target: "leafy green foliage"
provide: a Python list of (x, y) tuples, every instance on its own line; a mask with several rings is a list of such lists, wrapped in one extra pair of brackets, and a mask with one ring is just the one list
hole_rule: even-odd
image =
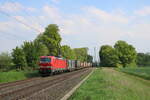
[(80, 60), (81, 61), (87, 61), (88, 52), (88, 48), (76, 48), (74, 49), (73, 49), (76, 55), (76, 59)]
[(87, 55), (87, 62), (93, 62), (93, 56), (89, 55)]
[(67, 45), (63, 45), (61, 48), (61, 53), (63, 57), (67, 59), (71, 59), (76, 60), (74, 59), (82, 61), (93, 62), (93, 57), (90, 55), (88, 55), (88, 48), (78, 48), (72, 49)]
[(36, 50), (37, 55), (40, 56), (47, 56), (49, 53), (47, 46), (44, 44), (42, 44), (42, 43), (35, 40), (33, 43), (34, 43), (34, 47)]
[(145, 66), (150, 67), (150, 54), (148, 53), (138, 53), (137, 56), (137, 61), (136, 61), (138, 66), (143, 66), (144, 67)]
[(64, 58), (69, 59), (75, 60), (76, 58), (75, 53), (68, 45), (64, 45), (62, 46), (61, 47), (61, 53)]
[(46, 45), (49, 51), (49, 55), (57, 56), (60, 55), (60, 51), (61, 47), (60, 43), (61, 41), (61, 37), (59, 33), (59, 29), (57, 25), (55, 24), (50, 24), (50, 26), (49, 24), (47, 28), (46, 28), (44, 33), (39, 35), (37, 39), (36, 40)]
[(119, 65), (120, 62), (116, 51), (115, 50), (115, 49), (108, 45), (103, 45), (100, 50), (99, 53), (101, 61), (101, 66), (111, 67), (115, 67)]
[(120, 61), (124, 68), (125, 67), (127, 66), (127, 65), (132, 63), (135, 62), (137, 54), (135, 48), (131, 45), (128, 44), (124, 41), (120, 41), (122, 40), (118, 41), (117, 41), (114, 47), (117, 52), (118, 56)]
[(38, 52), (37, 54), (36, 50), (34, 46), (34, 43), (32, 42), (24, 42), (24, 44), (22, 46), (23, 50), (25, 54), (26, 60), (29, 67), (36, 67), (37, 66), (38, 56)]
[[(28, 42), (26, 41), (21, 47), (21, 48), (16, 47), (16, 49), (14, 49), (12, 54), (13, 56), (13, 61), (16, 66), (21, 69), (23, 69), (26, 65), (28, 69), (29, 68), (36, 68), (38, 65), (40, 55), (41, 56), (48, 56), (46, 55), (55, 56), (60, 56), (61, 53), (63, 57), (67, 59), (70, 59), (84, 61), (88, 61), (92, 62), (92, 56), (88, 55), (88, 48), (80, 48), (72, 49), (68, 46), (66, 45), (62, 46), (60, 45), (61, 41), (61, 37), (59, 33), (59, 27), (55, 24), (51, 24), (46, 27), (45, 32), (41, 33), (34, 41)], [(19, 57), (19, 53), (21, 54)], [(21, 58), (20, 60), (18, 59)]]
[(11, 68), (13, 64), (12, 63), (12, 59), (9, 53), (8, 52), (4, 52), (0, 54), (0, 70), (6, 70)]
[(48, 55), (49, 52), (46, 46), (43, 44), (37, 41), (33, 41), (35, 42), (24, 42), (24, 44), (22, 46), (23, 50), (25, 54), (26, 60), (29, 67), (33, 67), (34, 68), (38, 66), (39, 57), (41, 56), (45, 56)]
[(135, 48), (131, 45), (128, 44), (124, 41), (120, 41), (122, 40), (118, 41), (117, 41), (114, 46), (114, 48), (108, 45), (103, 45), (100, 50), (99, 53), (99, 54), (101, 61), (101, 65), (104, 66), (109, 66), (114, 67), (112, 66), (121, 67), (131, 67), (136, 66), (136, 60), (137, 54)]
[(12, 57), (13, 63), (14, 63), (16, 68), (19, 69), (25, 69), (23, 68), (27, 67), (26, 58), (25, 59), (25, 54), (21, 48), (17, 47), (14, 49), (13, 48)]

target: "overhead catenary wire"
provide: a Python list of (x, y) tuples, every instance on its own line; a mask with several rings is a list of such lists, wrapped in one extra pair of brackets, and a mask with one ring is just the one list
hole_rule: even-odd
[(34, 27), (29, 25), (15, 17), (14, 17), (7, 13), (1, 10), (0, 9), (0, 13), (7, 16), (8, 17), (12, 18), (18, 22), (31, 29), (37, 32), (41, 33), (42, 32), (38, 29)]
[[(29, 27), (31, 29), (39, 33), (40, 32), (41, 33), (41, 31), (31, 26), (30, 26), (24, 22), (12, 16), (9, 13), (4, 12), (3, 10), (0, 8), (0, 10), (2, 14), (5, 15), (5, 16), (10, 17), (12, 18), (13, 17), (13, 19), (15, 19), (15, 21), (19, 22), (20, 23), (26, 26), (26, 27)], [(8, 37), (8, 34), (9, 34), (9, 37), (11, 37), (11, 36), (16, 39), (16, 37), (19, 37), (17, 39), (19, 38), (19, 39), (22, 38), (22, 39), (26, 39), (23, 36), (19, 36), (15, 34), (12, 34), (12, 32), (2, 31), (2, 30), (0, 30), (0, 36), (4, 38)], [(14, 3), (15, 4), (14, 6), (11, 7), (13, 7), (16, 8), (17, 5)], [(4, 2), (3, 3), (1, 2), (2, 4), (5, 3), (7, 0)], [(13, 29), (14, 32), (16, 29)], [(5, 23), (9, 27), (9, 24), (8, 25)], [(11, 2), (10, 0), (8, 1)], [(13, 2), (12, 2), (13, 3)], [(16, 6), (15, 5), (16, 5)], [(13, 8), (12, 8), (13, 9)], [(33, 29), (34, 28), (34, 29)], [(1, 34), (2, 33), (2, 34)]]
[[(21, 34), (13, 34), (15, 33), (19, 33), (17, 32), (22, 33), (20, 32), (16, 29), (18, 27), (12, 27), (12, 25), (8, 23), (1, 23), (5, 26), (3, 27), (7, 27), (8, 30), (4, 30), (3, 28), (1, 29), (0, 27), (0, 38), (3, 38), (4, 36), (4, 38), (9, 36), (10, 37), (17, 39), (26, 39), (24, 40), (28, 39), (24, 37), (26, 36), (22, 36)], [(11, 32), (10, 30), (11, 27)], [(19, 24), (20, 24), (20, 23), (19, 22)]]
[[(10, 14), (7, 12), (5, 12), (5, 8), (3, 11), (3, 8), (2, 10), (0, 6), (0, 14), (1, 14), (14, 20), (15, 21), (16, 21), (20, 24), (21, 24), (30, 29), (36, 32), (41, 33), (42, 33), (39, 29), (33, 26), (32, 26), (25, 21), (23, 21)], [(5, 30), (0, 30), (0, 38), (6, 40), (10, 40), (8, 39), (14, 40), (15, 40), (15, 41), (19, 39), (20, 40), (24, 40), (22, 39), (26, 40), (27, 39), (23, 36), (17, 35), (18, 34), (13, 34), (11, 31), (9, 32)], [(18, 31), (15, 29), (13, 29), (13, 31)], [(28, 16), (30, 17), (29, 14)], [(15, 7), (14, 5), (13, 7)], [(39, 24), (38, 22), (37, 24)], [(27, 15), (27, 12), (26, 13)], [(9, 27), (9, 24), (8, 25)]]
[[(23, 12), (23, 13), (27, 15), (28, 16), (33, 18), (34, 17), (30, 15), (32, 14), (29, 14), (26, 10), (25, 8)], [(10, 0), (8, 1), (12, 3), (16, 6), (11, 6), (13, 7), (17, 8), (15, 7), (17, 6), (14, 0)], [(43, 26), (40, 22), (36, 22), (36, 24), (40, 25), (42, 28)], [(36, 20), (38, 20), (40, 19), (36, 17), (38, 16), (34, 16)], [(33, 21), (32, 19), (31, 21)]]
[[(4, 36), (7, 36), (5, 35), (9, 36), (10, 38), (10, 35), (13, 36), (13, 38), (18, 39), (19, 38), (19, 39), (22, 38), (26, 39), (24, 37), (13, 34), (9, 32), (7, 32), (0, 30), (0, 39), (1, 37), (4, 38)], [(2, 33), (2, 34), (1, 35), (1, 33)], [(9, 34), (9, 35), (8, 35), (8, 34)], [(17, 38), (17, 37), (18, 37), (18, 38)]]

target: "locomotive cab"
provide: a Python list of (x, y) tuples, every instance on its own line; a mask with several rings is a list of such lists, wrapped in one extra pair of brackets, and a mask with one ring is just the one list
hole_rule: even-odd
[(39, 72), (42, 74), (46, 74), (51, 73), (51, 59), (52, 61), (51, 57), (45, 56), (41, 56), (40, 59), (40, 63), (39, 64), (40, 68)]
[(51, 62), (51, 58), (40, 58), (40, 63), (50, 63)]
[(50, 75), (51, 74), (52, 75), (54, 73), (62, 72), (67, 70), (67, 61), (64, 59), (53, 56), (41, 56), (40, 59), (40, 63), (39, 64), (40, 68), (39, 69), (39, 73), (42, 75)]

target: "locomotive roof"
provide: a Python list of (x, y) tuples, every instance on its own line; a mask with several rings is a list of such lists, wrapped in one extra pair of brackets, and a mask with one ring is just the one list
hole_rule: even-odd
[(40, 56), (40, 58), (52, 58), (63, 59), (63, 58), (52, 56)]
[(56, 56), (40, 56), (40, 58), (49, 58), (54, 57)]

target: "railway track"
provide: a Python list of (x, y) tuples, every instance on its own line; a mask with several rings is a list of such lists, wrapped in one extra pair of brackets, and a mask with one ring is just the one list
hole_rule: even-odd
[(3, 83), (0, 84), (0, 90), (7, 87), (14, 86), (21, 84), (25, 82), (28, 82), (33, 81), (38, 79), (40, 78), (28, 78), (30, 79), (21, 80), (13, 82)]
[(22, 99), (28, 97), (30, 97), (35, 94), (41, 92), (39, 91), (46, 90), (48, 88), (60, 83), (64, 81), (72, 78), (73, 79), (83, 74), (84, 75), (88, 70), (89, 72), (88, 68), (84, 68), (86, 69), (83, 69), (75, 71), (68, 73), (66, 73), (59, 75), (41, 78), (41, 77), (29, 80), (20, 81), (8, 84), (4, 84), (1, 86), (0, 84), (0, 100), (2, 99), (3, 100), (15, 100)]

